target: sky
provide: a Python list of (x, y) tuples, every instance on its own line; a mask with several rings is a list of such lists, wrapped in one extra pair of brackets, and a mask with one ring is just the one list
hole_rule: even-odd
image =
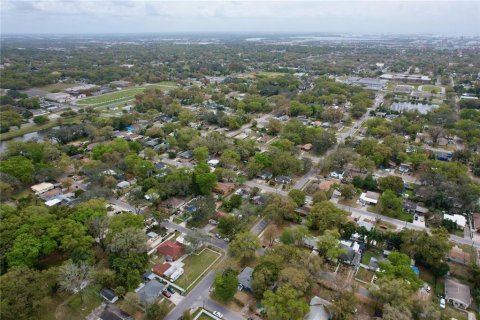
[(0, 0), (1, 33), (69, 33), (80, 34), (103, 33), (187, 33), (269, 32), (282, 33), (286, 32), (303, 33), (327, 32), (363, 34), (422, 34), (480, 36), (480, 0), (468, 1), (416, 1), (404, 0), (366, 1), (362, 0), (310, 1), (222, 1), (140, 0)]

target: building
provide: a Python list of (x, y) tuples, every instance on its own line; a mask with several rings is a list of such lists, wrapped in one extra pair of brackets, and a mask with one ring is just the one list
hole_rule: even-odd
[(155, 264), (152, 269), (153, 273), (157, 274), (157, 275), (162, 277), (166, 275), (164, 274), (173, 266), (169, 263), (164, 263), (162, 264)]
[(457, 246), (453, 246), (449, 253), (448, 258), (451, 261), (462, 264), (467, 265), (471, 262), (471, 257), (470, 253), (466, 252), (461, 248)]
[(381, 79), (388, 80), (400, 81), (404, 82), (423, 83), (430, 83), (432, 79), (428, 76), (420, 75), (399, 74), (384, 74), (380, 76)]
[(226, 183), (218, 182), (214, 188), (213, 191), (214, 192), (221, 195), (227, 195), (234, 191), (235, 189), (235, 184), (233, 183)]
[(63, 103), (69, 102), (71, 101), (73, 97), (69, 94), (68, 93), (64, 93), (58, 92), (60, 93), (50, 93), (46, 94), (45, 99), (48, 100), (56, 102)]
[(31, 190), (37, 195), (39, 195), (48, 191), (54, 189), (55, 186), (51, 183), (44, 182), (39, 184), (31, 186)]
[(354, 266), (358, 266), (360, 264), (361, 258), (361, 247), (359, 243), (355, 241), (349, 241), (341, 240), (340, 242), (340, 246), (341, 246), (344, 252), (339, 256), (339, 260), (343, 262), (344, 263)]
[(471, 298), (470, 288), (466, 285), (460, 283), (451, 278), (445, 278), (445, 300), (449, 303), (453, 304), (456, 308), (467, 309), (472, 302), (472, 296)]
[(401, 113), (406, 112), (413, 111), (415, 110), (422, 114), (426, 114), (431, 111), (435, 109), (439, 108), (439, 105), (433, 104), (413, 103), (407, 102), (394, 102), (390, 107), (391, 110)]
[(465, 216), (457, 214), (450, 215), (445, 213), (443, 218), (446, 220), (449, 220), (455, 222), (459, 228), (464, 229), (466, 224), (466, 220)]
[(388, 82), (388, 80), (382, 79), (367, 78), (355, 77), (349, 77), (345, 82), (346, 84), (356, 86), (360, 86), (365, 87), (372, 90), (382, 90)]
[(292, 179), (290, 177), (286, 176), (278, 176), (275, 178), (275, 182), (282, 184), (285, 184), (286, 185), (291, 183), (292, 181)]
[(106, 301), (110, 303), (114, 303), (119, 299), (117, 295), (114, 292), (114, 291), (108, 288), (103, 288), (102, 290), (101, 288), (100, 294)]
[(314, 296), (310, 301), (310, 305), (309, 312), (305, 315), (304, 319), (307, 320), (327, 320), (331, 319), (331, 315), (327, 308), (327, 301), (326, 301), (322, 299), (317, 296)]
[(130, 183), (126, 181), (122, 181), (118, 183), (117, 186), (118, 189), (124, 189), (130, 187)]
[(140, 303), (144, 306), (146, 306), (153, 303), (158, 299), (161, 294), (161, 293), (165, 287), (165, 285), (156, 280), (152, 280), (143, 285), (142, 285), (137, 289), (135, 290), (139, 297)]
[(254, 269), (250, 267), (245, 267), (242, 271), (237, 277), (242, 290), (245, 290), (251, 292), (253, 291), (252, 287), (253, 273)]
[(165, 256), (166, 260), (174, 261), (181, 257), (184, 253), (184, 246), (180, 243), (176, 241), (168, 240), (159, 245), (158, 249), (157, 247), (157, 252)]
[(374, 205), (378, 203), (378, 200), (380, 196), (380, 194), (375, 192), (369, 191), (365, 193), (362, 193), (360, 197), (360, 201), (364, 204), (367, 204)]

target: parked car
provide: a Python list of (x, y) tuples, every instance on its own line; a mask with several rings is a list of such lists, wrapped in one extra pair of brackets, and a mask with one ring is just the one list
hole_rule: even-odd
[(218, 234), (215, 234), (215, 236), (217, 239), (221, 239), (222, 238), (220, 234), (216, 233)]
[(163, 291), (162, 292), (162, 293), (165, 297), (170, 298), (172, 295), (169, 291), (165, 290)]
[(230, 239), (226, 237), (223, 239), (225, 242), (230, 242)]
[(440, 308), (445, 309), (446, 305), (445, 299), (443, 298), (440, 299), (440, 305), (439, 303), (440, 307)]
[(172, 294), (176, 293), (174, 292), (176, 291), (172, 288), (174, 287), (169, 286), (167, 289), (167, 291), (171, 293)]
[(213, 311), (213, 314), (217, 317), (221, 319), (223, 318), (223, 314), (218, 311)]

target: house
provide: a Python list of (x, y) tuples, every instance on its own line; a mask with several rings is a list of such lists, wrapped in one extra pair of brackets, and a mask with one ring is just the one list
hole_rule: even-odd
[(373, 205), (378, 203), (378, 200), (380, 196), (380, 194), (375, 192), (369, 191), (365, 193), (362, 193), (360, 197), (360, 201), (364, 204), (368, 204)]
[(306, 143), (308, 144), (300, 145), (300, 149), (304, 151), (308, 151), (307, 152), (311, 150), (313, 146), (311, 143)]
[(409, 164), (401, 163), (398, 169), (401, 173), (407, 173), (411, 171), (411, 166)]
[(473, 230), (477, 232), (478, 233), (480, 233), (480, 213), (473, 213)]
[(62, 201), (62, 200), (58, 198), (55, 198), (45, 202), (44, 204), (49, 207), (55, 206), (56, 205), (60, 205)]
[(273, 176), (273, 174), (269, 172), (263, 172), (259, 175), (259, 179), (260, 178), (266, 181), (270, 180)]
[(379, 270), (379, 262), (380, 262), (377, 258), (373, 257), (371, 257), (369, 263), (368, 268), (370, 271), (377, 272), (375, 271)]
[(162, 206), (163, 206), (170, 209), (178, 209), (185, 204), (185, 201), (181, 199), (174, 197), (172, 197), (162, 202)]
[(157, 249), (157, 252), (165, 256), (167, 260), (173, 261), (176, 260), (181, 257), (184, 253), (184, 246), (180, 243), (176, 241), (167, 240), (161, 244), (160, 245)]
[(359, 220), (357, 223), (359, 227), (364, 227), (367, 231), (371, 231), (374, 227), (374, 225), (370, 220), (366, 220), (362, 219), (363, 220)]
[(179, 155), (182, 159), (189, 160), (193, 158), (193, 152), (190, 150), (186, 150), (188, 151), (181, 152)]
[(464, 229), (466, 224), (466, 220), (465, 216), (457, 214), (450, 215), (445, 213), (443, 218), (446, 220), (449, 220), (455, 222), (459, 228)]
[(47, 201), (57, 197), (63, 194), (62, 189), (60, 188), (53, 188), (39, 195), (39, 198), (44, 199), (42, 200)]
[(451, 278), (445, 278), (445, 300), (449, 303), (453, 304), (456, 308), (467, 309), (472, 302), (472, 296), (471, 298), (470, 288), (466, 285), (460, 283)]
[(343, 178), (344, 172), (339, 172), (341, 173), (334, 171), (330, 173), (330, 177), (335, 178), (342, 180)]
[(306, 236), (302, 238), (303, 245), (304, 245), (310, 249), (312, 250), (316, 250), (318, 249), (317, 245), (318, 239), (311, 237)]
[(317, 296), (314, 296), (310, 301), (310, 305), (309, 312), (305, 315), (304, 319), (307, 320), (328, 320), (332, 319), (331, 315), (326, 306), (328, 302), (322, 299)]
[(414, 213), (416, 209), (417, 206), (416, 203), (415, 203), (411, 201), (405, 200), (403, 204), (403, 207), (404, 211), (410, 213)]
[(102, 288), (100, 292), (100, 294), (106, 301), (110, 303), (114, 303), (119, 299), (117, 295), (114, 292), (114, 291), (108, 288)]
[(153, 303), (158, 299), (161, 294), (161, 293), (165, 287), (165, 285), (156, 280), (152, 280), (143, 285), (142, 285), (137, 289), (135, 290), (139, 297), (140, 303), (144, 306), (146, 306)]
[(51, 183), (44, 182), (36, 185), (32, 185), (31, 190), (37, 195), (39, 195), (52, 189), (54, 189), (55, 186)]
[(457, 246), (453, 246), (449, 253), (448, 258), (451, 261), (466, 265), (470, 264), (471, 258), (471, 257), (470, 253), (466, 252), (461, 248)]
[(251, 292), (253, 291), (252, 286), (253, 273), (254, 269), (250, 267), (245, 267), (237, 277), (238, 279), (239, 285), (241, 286), (242, 290), (245, 290)]
[(345, 241), (346, 240), (340, 240), (340, 245), (344, 251), (339, 257), (339, 260), (343, 262), (344, 263), (354, 266), (358, 266), (360, 264), (361, 258), (361, 250), (362, 250), (360, 245), (358, 242), (349, 240)]
[(153, 272), (159, 276), (163, 277), (165, 274), (172, 266), (170, 263), (164, 263), (162, 264), (155, 264), (152, 269)]
[(235, 186), (234, 183), (226, 183), (218, 182), (215, 187), (214, 186), (213, 192), (217, 193), (221, 195), (227, 195), (234, 191), (235, 190)]
[(130, 187), (130, 183), (126, 181), (122, 181), (118, 183), (117, 186), (118, 189), (124, 189)]
[(287, 176), (277, 176), (275, 179), (276, 182), (282, 184), (290, 184), (292, 180), (293, 179)]
[(207, 163), (210, 167), (215, 168), (217, 167), (220, 162), (220, 160), (218, 159), (212, 159), (208, 161), (207, 162)]

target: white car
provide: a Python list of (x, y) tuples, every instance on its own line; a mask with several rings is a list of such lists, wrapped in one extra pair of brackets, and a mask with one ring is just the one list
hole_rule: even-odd
[(223, 314), (218, 311), (213, 311), (213, 314), (217, 317), (221, 319), (223, 318)]
[(440, 308), (445, 309), (446, 305), (445, 299), (443, 298), (441, 298), (440, 301)]

